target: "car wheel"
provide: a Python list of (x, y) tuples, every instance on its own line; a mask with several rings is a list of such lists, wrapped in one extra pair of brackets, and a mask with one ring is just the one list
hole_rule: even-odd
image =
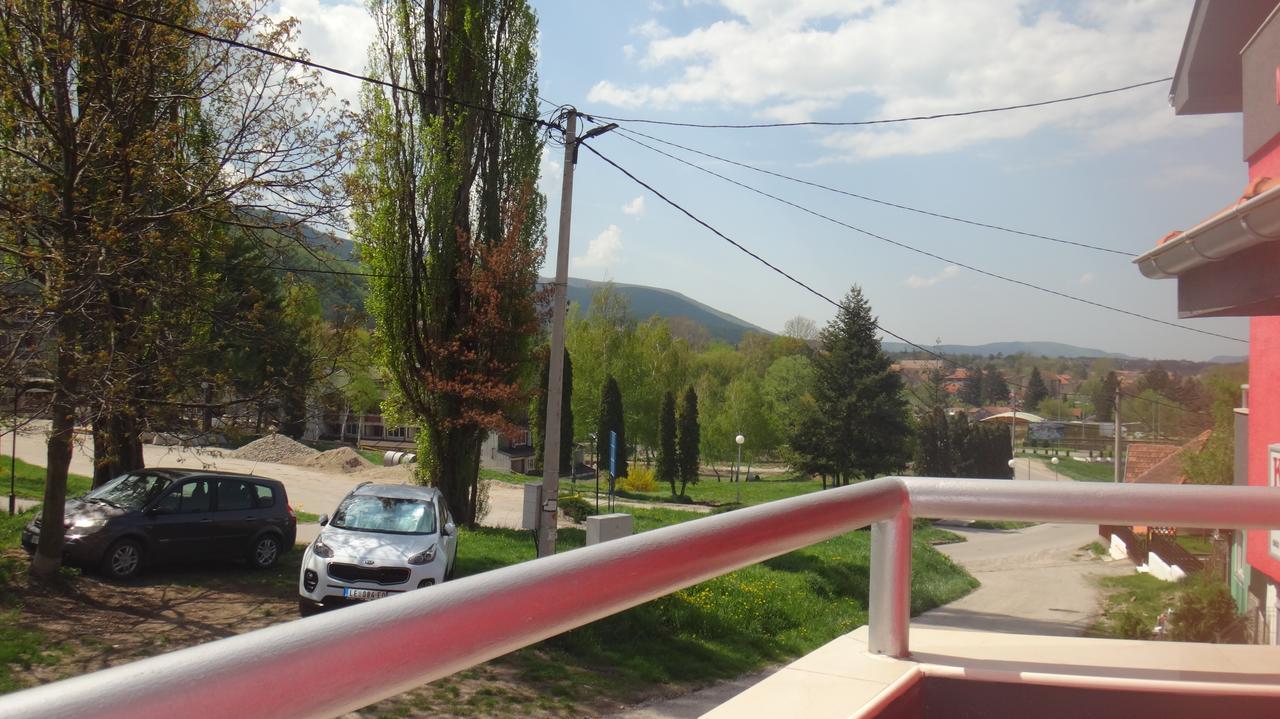
[(261, 536), (254, 541), (249, 558), (252, 565), (259, 569), (268, 569), (276, 563), (280, 554), (281, 542), (275, 535), (267, 534)]
[(141, 568), (143, 551), (140, 543), (131, 539), (121, 539), (110, 546), (102, 561), (102, 571), (113, 579), (129, 579), (137, 576)]
[(301, 617), (309, 617), (318, 614), (320, 610), (313, 601), (300, 597), (298, 601), (298, 612)]

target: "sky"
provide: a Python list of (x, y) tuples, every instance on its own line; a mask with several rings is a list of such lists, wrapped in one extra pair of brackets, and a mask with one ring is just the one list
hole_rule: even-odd
[[(553, 103), (600, 115), (714, 124), (864, 120), (944, 113), (1046, 100), (1164, 78), (1174, 72), (1192, 5), (1189, 0), (612, 0), (605, 2), (538, 0), (540, 95)], [(1234, 201), (1246, 185), (1239, 115), (1175, 116), (1168, 102), (1168, 82), (1091, 99), (1000, 113), (867, 127), (687, 128), (619, 122), (623, 127), (746, 164), (888, 202), (1140, 255), (1171, 230), (1189, 228)], [(1194, 359), (1247, 354), (1246, 344), (1130, 317), (977, 273), (963, 265), (1205, 331), (1247, 340), (1245, 319), (1177, 320), (1175, 280), (1146, 280), (1129, 258), (934, 218), (805, 186), (666, 147), (673, 154), (828, 217), (823, 219), (677, 163), (612, 132), (591, 141), (593, 147), (711, 226), (829, 298), (837, 299), (860, 285), (882, 327), (921, 345), (1025, 341), (1054, 341), (1153, 358)], [(831, 305), (750, 258), (585, 150), (576, 167), (570, 247), (570, 276), (669, 288), (774, 332), (797, 314), (825, 324), (835, 313)], [(300, 19), (301, 43), (318, 62), (363, 72), (373, 31), (361, 0), (277, 0), (272, 12)], [(553, 275), (563, 148), (546, 147), (540, 186), (549, 196), (546, 276)], [(339, 96), (355, 100), (357, 82), (336, 77), (331, 84)], [(884, 240), (918, 247), (932, 258)], [(829, 220), (880, 235), (879, 240)]]

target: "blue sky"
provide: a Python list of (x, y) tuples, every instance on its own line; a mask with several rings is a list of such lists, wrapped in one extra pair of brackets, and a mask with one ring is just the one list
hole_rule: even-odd
[[(1192, 3), (1181, 0), (1086, 0), (1071, 3), (1006, 0), (809, 0), (785, 3), (762, 0), (594, 2), (535, 1), (540, 20), (540, 89), (544, 98), (600, 114), (708, 123), (868, 119), (946, 112), (1048, 99), (1165, 77), (1173, 73)], [(1170, 230), (1190, 227), (1232, 201), (1246, 184), (1238, 116), (1174, 117), (1165, 84), (1089, 100), (990, 115), (868, 128), (697, 129), (631, 125), (642, 132), (742, 162), (901, 204), (1140, 254)], [(596, 148), (728, 235), (829, 296), (840, 298), (854, 283), (862, 286), (883, 326), (921, 344), (1051, 340), (1150, 357), (1199, 359), (1247, 353), (1246, 345), (1126, 317), (993, 279), (863, 236), (699, 173), (613, 135), (594, 140)], [(573, 276), (667, 287), (774, 331), (795, 314), (827, 322), (833, 308), (749, 259), (584, 150), (577, 168), (571, 250)], [(1170, 321), (1176, 321), (1175, 282), (1146, 280), (1127, 258), (919, 216), (691, 157), (700, 164), (852, 225), (966, 264)], [(362, 70), (369, 29), (361, 3), (281, 0), (277, 10), (302, 19), (302, 43), (320, 62)], [(548, 147), (542, 187), (549, 191), (547, 275), (554, 257), (561, 149)], [(1247, 339), (1245, 320), (1182, 320), (1191, 327)], [(354, 96), (354, 86), (335, 81), (339, 95)]]

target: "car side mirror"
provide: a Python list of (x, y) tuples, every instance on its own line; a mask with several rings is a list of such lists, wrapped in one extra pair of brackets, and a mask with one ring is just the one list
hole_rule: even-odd
[(330, 520), (328, 514), (323, 514), (319, 516), (318, 522), (320, 526), (327, 526)]
[(443, 528), (442, 532), (442, 536), (453, 536), (456, 532), (456, 525), (452, 522), (446, 522)]

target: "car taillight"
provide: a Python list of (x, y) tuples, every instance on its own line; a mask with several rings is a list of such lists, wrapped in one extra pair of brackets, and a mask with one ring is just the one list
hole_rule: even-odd
[(287, 512), (289, 517), (296, 520), (296, 515), (290, 504), (286, 503)]

